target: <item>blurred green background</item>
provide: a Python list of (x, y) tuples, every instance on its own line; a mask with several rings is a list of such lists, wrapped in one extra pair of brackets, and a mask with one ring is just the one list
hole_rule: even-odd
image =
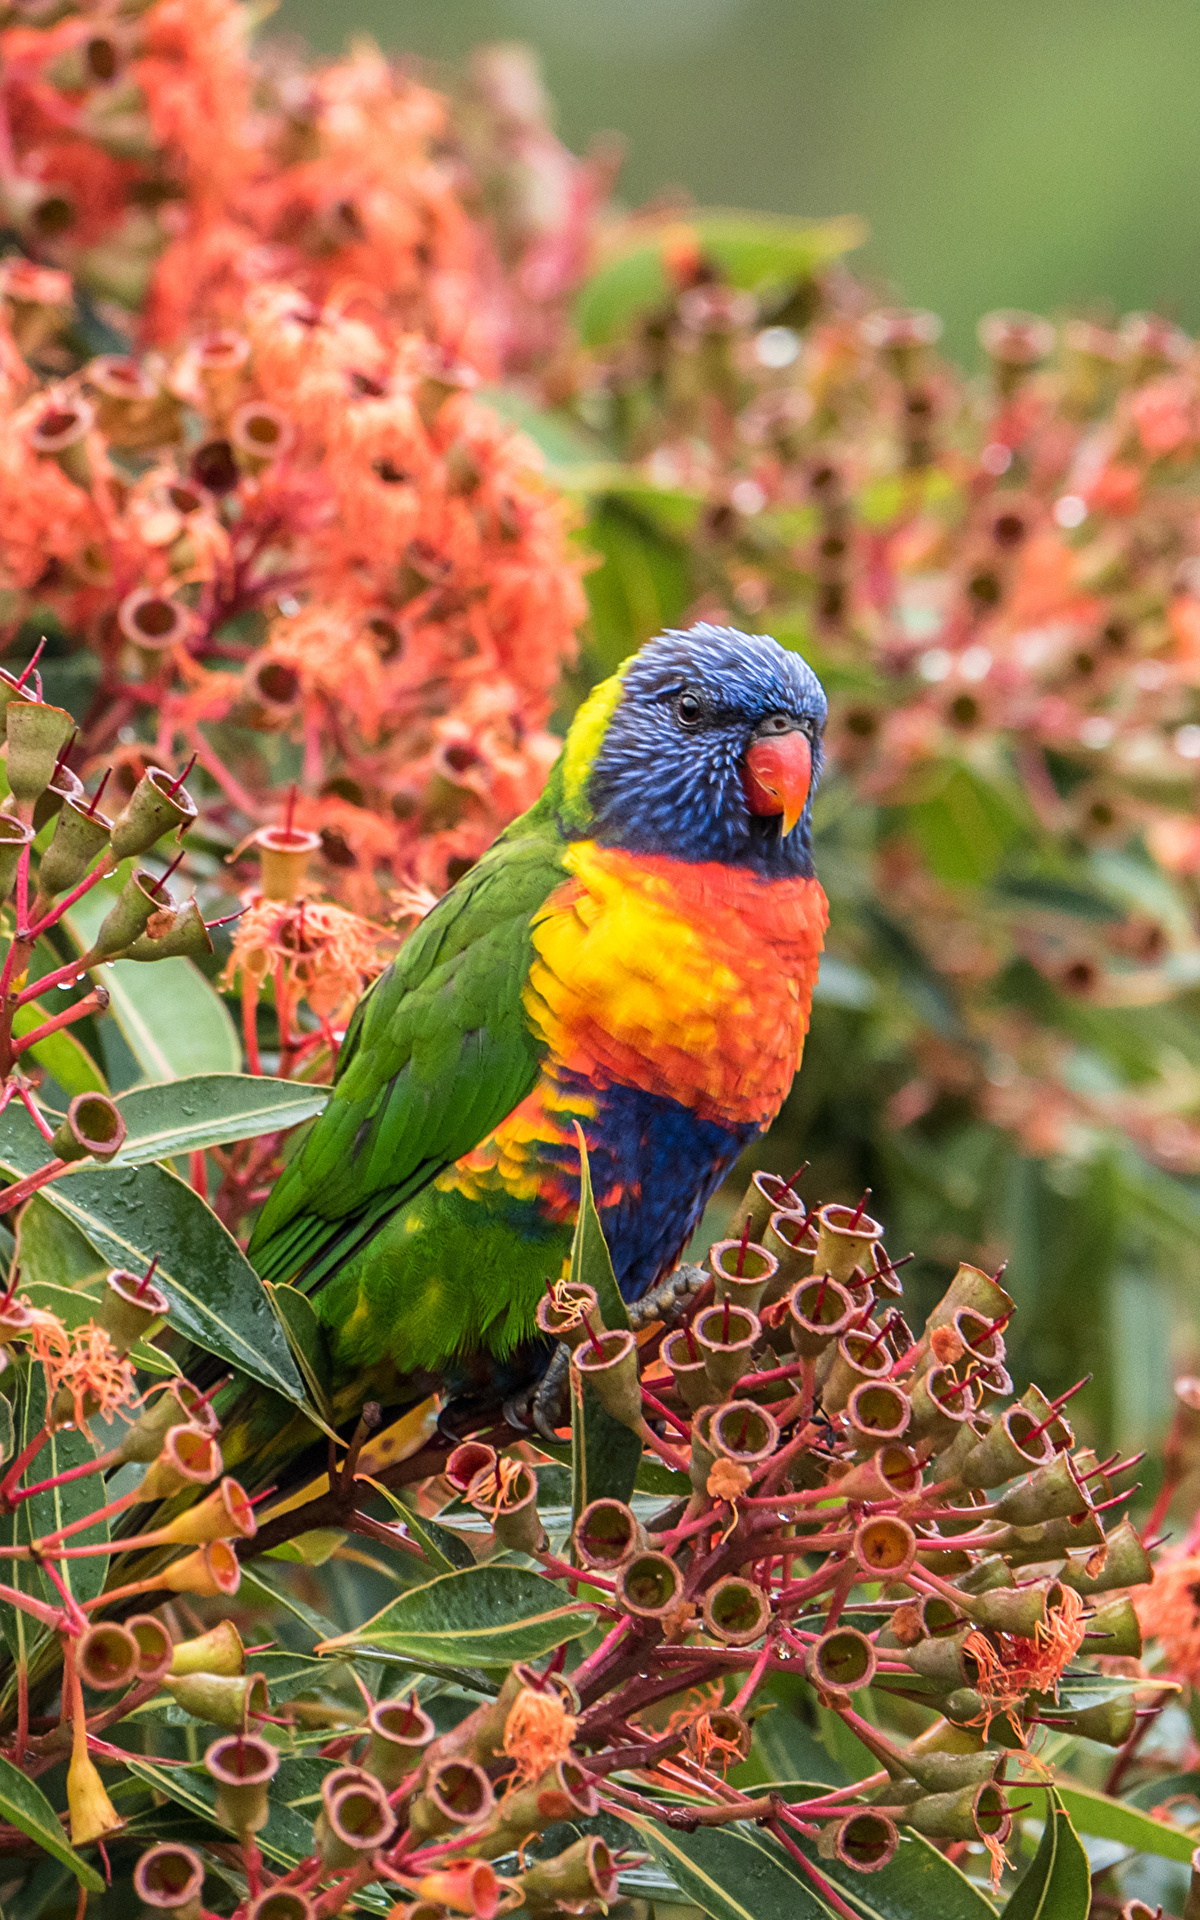
[(565, 141), (578, 150), (598, 131), (618, 129), (630, 142), (621, 188), (631, 204), (678, 184), (700, 201), (810, 215), (855, 212), (867, 219), (872, 237), (857, 262), (897, 295), (942, 314), (951, 351), (970, 356), (977, 315), (995, 306), (1118, 312), (1150, 306), (1192, 328), (1200, 324), (1200, 211), (1196, 129), (1200, 58), (1200, 7), (1195, 0), (823, 0), (375, 0), (283, 0), (267, 31), (302, 34), (317, 50), (336, 52), (357, 31), (432, 63), (456, 61), (478, 42), (517, 37), (539, 49)]

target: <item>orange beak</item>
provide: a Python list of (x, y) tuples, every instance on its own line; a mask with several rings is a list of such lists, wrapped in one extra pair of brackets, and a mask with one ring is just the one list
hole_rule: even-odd
[(782, 832), (785, 837), (790, 833), (803, 813), (809, 795), (812, 773), (811, 749), (808, 739), (802, 731), (798, 730), (754, 742), (746, 753), (743, 765), (743, 787), (750, 812), (758, 816), (782, 816)]

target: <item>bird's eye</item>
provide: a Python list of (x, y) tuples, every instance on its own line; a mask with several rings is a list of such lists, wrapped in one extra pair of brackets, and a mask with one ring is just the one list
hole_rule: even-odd
[(776, 712), (761, 722), (757, 730), (759, 737), (772, 734), (783, 734), (793, 730), (796, 724), (788, 714), (781, 712)]
[(701, 724), (704, 717), (704, 704), (697, 693), (686, 690), (676, 698), (674, 710), (676, 718), (680, 726), (688, 730), (696, 730)]

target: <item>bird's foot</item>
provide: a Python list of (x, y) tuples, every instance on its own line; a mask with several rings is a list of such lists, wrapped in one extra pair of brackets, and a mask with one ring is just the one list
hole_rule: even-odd
[[(559, 1344), (539, 1382), (505, 1402), (504, 1415), (510, 1425), (526, 1433), (532, 1426), (546, 1441), (558, 1441), (558, 1429), (567, 1424), (570, 1416), (568, 1391), (570, 1351), (566, 1344)], [(628, 1307), (629, 1325), (635, 1333), (655, 1323), (662, 1323), (668, 1330), (682, 1323), (710, 1278), (696, 1265), (682, 1265), (650, 1292)]]
[(636, 1332), (660, 1321), (668, 1331), (681, 1324), (710, 1278), (701, 1267), (684, 1263), (653, 1289), (628, 1307), (629, 1326)]

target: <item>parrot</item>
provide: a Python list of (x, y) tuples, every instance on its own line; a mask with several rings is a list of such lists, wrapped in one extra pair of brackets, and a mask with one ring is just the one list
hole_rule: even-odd
[(800, 1062), (829, 911), (812, 862), (812, 802), (821, 768), (826, 699), (815, 672), (772, 638), (705, 623), (653, 637), (582, 701), (540, 797), (436, 903), (356, 1006), (340, 1049), (330, 1099), (269, 1193), (248, 1251), (260, 1278), (309, 1293), (332, 1356), (334, 1414), (348, 1420), (369, 1392), (395, 1406), (409, 1383), (499, 1401), (547, 1360), (534, 1315), (547, 1284), (566, 1270), (580, 1198), (582, 1129), (598, 1213), (623, 1299), (637, 1303), (673, 1272), (713, 1192), (780, 1110)]

